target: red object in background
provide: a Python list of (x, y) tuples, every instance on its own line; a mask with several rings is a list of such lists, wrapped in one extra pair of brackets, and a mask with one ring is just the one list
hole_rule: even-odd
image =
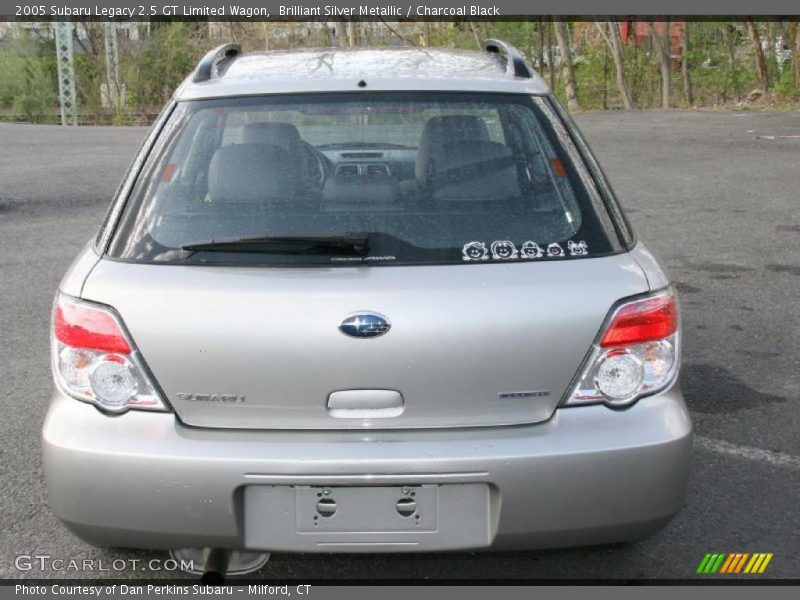
[[(647, 21), (628, 21), (620, 23), (620, 34), (623, 43), (633, 42), (638, 46), (645, 46), (651, 44), (650, 36), (650, 32)], [(663, 21), (653, 21), (652, 24), (657, 35), (663, 37), (668, 23), (669, 27), (670, 53), (674, 58), (681, 55), (681, 36), (684, 26), (684, 21), (667, 22)]]
[(550, 159), (550, 161), (555, 173), (559, 177), (566, 177), (566, 172), (562, 162), (559, 158), (555, 157)]
[(628, 43), (629, 39), (631, 27), (631, 22), (624, 21), (620, 23), (620, 36), (623, 43)]
[(171, 162), (166, 164), (162, 173), (161, 180), (163, 182), (171, 182), (172, 179), (177, 169), (177, 165)]

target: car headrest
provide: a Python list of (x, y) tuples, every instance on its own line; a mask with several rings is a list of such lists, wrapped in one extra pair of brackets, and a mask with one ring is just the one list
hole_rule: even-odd
[(428, 181), (430, 185), (428, 192), (431, 199), (439, 201), (470, 201), (495, 200), (517, 198), (521, 193), (518, 180), (517, 167), (510, 149), (503, 144), (489, 141), (462, 141), (449, 145), (447, 152), (433, 159), (431, 172)]
[(290, 123), (280, 122), (258, 122), (244, 125), (242, 129), (242, 143), (249, 144), (268, 144), (287, 147), (301, 143), (301, 137), (296, 127)]
[(208, 181), (209, 200), (213, 202), (247, 203), (274, 202), (288, 202), (294, 199), (299, 189), (299, 176), (296, 162), (277, 146), (265, 144), (234, 144), (219, 148), (213, 156), (209, 166)]
[(422, 133), (418, 147), (416, 166), (416, 177), (422, 184), (428, 173), (428, 165), (430, 158), (446, 153), (449, 146), (458, 142), (481, 141), (489, 141), (489, 134), (485, 121), (479, 117), (471, 115), (444, 115), (430, 118), (426, 123)]

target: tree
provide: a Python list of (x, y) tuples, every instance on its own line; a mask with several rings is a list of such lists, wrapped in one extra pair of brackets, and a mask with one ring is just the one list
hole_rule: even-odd
[(359, 27), (357, 23), (352, 19), (348, 19), (346, 22), (346, 34), (349, 47), (353, 47), (358, 45), (360, 40), (359, 31)]
[(469, 25), (473, 35), (477, 48), (480, 49), (482, 48), (481, 35), (478, 28), (472, 20), (468, 20)]
[(562, 59), (562, 66), (568, 107), (570, 111), (579, 111), (580, 107), (577, 95), (577, 84), (575, 78), (569, 41), (569, 35), (566, 23), (558, 17), (554, 23), (557, 41)]
[(671, 80), (670, 24), (669, 19), (663, 22), (664, 31), (664, 35), (663, 39), (658, 33), (652, 22), (648, 22), (647, 25), (653, 45), (659, 59), (662, 93), (662, 108), (670, 109)]
[(616, 84), (622, 98), (624, 107), (629, 110), (633, 109), (634, 105), (630, 90), (626, 80), (622, 52), (619, 26), (617, 22), (603, 22), (597, 21), (596, 25), (601, 35), (611, 51), (612, 57), (614, 62), (616, 75)]
[(745, 23), (750, 40), (754, 50), (756, 73), (760, 89), (766, 93), (769, 89), (769, 77), (765, 58), (761, 43), (760, 35), (756, 26), (752, 19), (746, 19)]
[(690, 72), (690, 21), (683, 21), (681, 29), (681, 67), (683, 84), (684, 96), (688, 107), (692, 107), (694, 103), (692, 86)]
[(430, 22), (424, 21), (422, 24), (422, 29), (421, 42), (423, 47), (429, 47), (431, 44), (431, 29)]
[(264, 45), (264, 50), (269, 52), (270, 47), (269, 40), (269, 36), (268, 23), (266, 20), (262, 22), (262, 26)]
[(794, 25), (794, 82), (796, 87), (800, 88), (800, 24), (795, 22)]
[(544, 72), (544, 41), (542, 23), (542, 18), (539, 16), (538, 21), (537, 33), (538, 33), (537, 39), (538, 41), (536, 48), (536, 66), (542, 76), (543, 76)]
[(41, 57), (34, 55), (12, 55), (3, 51), (0, 55), (0, 63), (4, 68), (4, 76), (0, 96), (3, 105), (9, 105), (17, 112), (26, 116), (27, 121), (37, 123), (47, 118), (56, 103), (55, 81)]
[(549, 81), (551, 89), (555, 90), (555, 58), (553, 50), (552, 33), (551, 18), (543, 19), (544, 32), (546, 35), (546, 44), (548, 60), (548, 69)]

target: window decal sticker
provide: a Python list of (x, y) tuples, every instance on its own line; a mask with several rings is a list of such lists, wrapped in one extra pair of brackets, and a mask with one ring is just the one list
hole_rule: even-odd
[(570, 255), (575, 256), (584, 256), (588, 254), (588, 247), (585, 241), (581, 241), (577, 242), (569, 241), (568, 244), (568, 248)]
[(513, 259), (518, 257), (518, 252), (515, 246), (511, 241), (506, 240), (496, 241), (491, 244), (492, 259), (505, 260)]
[(532, 241), (525, 241), (521, 247), (520, 252), (520, 258), (529, 259), (541, 258), (544, 254), (544, 252), (540, 246), (536, 243)]
[(487, 260), (489, 259), (488, 250), (483, 242), (473, 241), (464, 245), (462, 252), (464, 261), (472, 261)]
[(530, 240), (523, 242), (519, 250), (511, 240), (498, 240), (491, 243), (489, 249), (484, 242), (473, 241), (464, 245), (462, 251), (464, 261), (507, 260), (521, 259), (528, 260), (537, 259), (542, 257), (555, 258), (563, 258), (567, 256), (585, 256), (589, 254), (587, 242), (583, 240), (577, 241), (569, 240), (566, 244), (566, 249), (559, 243), (551, 243), (544, 246)]

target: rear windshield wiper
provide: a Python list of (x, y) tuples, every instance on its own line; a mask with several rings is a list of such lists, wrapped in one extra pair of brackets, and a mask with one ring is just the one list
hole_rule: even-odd
[(329, 254), (365, 255), (369, 249), (369, 238), (347, 234), (339, 235), (308, 235), (243, 237), (239, 238), (195, 242), (183, 245), (181, 249), (192, 252), (230, 252), (253, 253), (297, 254)]

